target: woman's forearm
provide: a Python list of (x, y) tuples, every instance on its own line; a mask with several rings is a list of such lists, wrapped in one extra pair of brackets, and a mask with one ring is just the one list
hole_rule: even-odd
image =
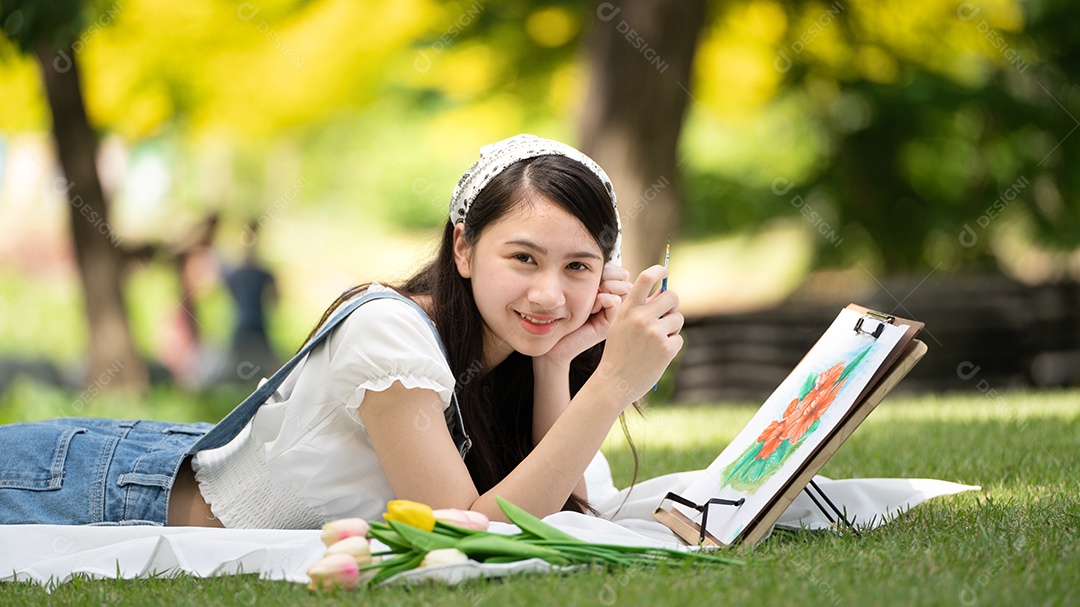
[(566, 408), (570, 401), (569, 378), (569, 364), (549, 363), (538, 357), (533, 361), (534, 383), (534, 391), (532, 437), (534, 445), (539, 444), (551, 427)]
[(606, 438), (618, 415), (628, 404), (620, 391), (594, 375), (556, 418), (530, 454), (503, 480), (476, 500), (471, 508), (503, 520), (494, 496), (500, 496), (541, 517), (559, 511), (568, 497), (583, 481), (584, 472)]
[[(569, 365), (549, 362), (539, 357), (534, 359), (534, 396), (532, 433), (533, 445), (538, 445), (558, 418), (564, 412), (570, 401), (569, 380)], [(583, 476), (573, 491), (575, 496), (587, 501), (588, 496), (586, 483)]]

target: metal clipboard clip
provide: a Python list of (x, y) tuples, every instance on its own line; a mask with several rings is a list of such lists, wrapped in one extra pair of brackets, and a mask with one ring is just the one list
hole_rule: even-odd
[[(867, 310), (857, 321), (854, 328), (854, 332), (869, 335), (876, 339), (882, 334), (885, 324), (893, 324), (895, 320), (894, 316), (878, 312), (871, 310)], [(873, 331), (863, 328), (864, 322), (868, 320), (876, 322), (877, 324)]]

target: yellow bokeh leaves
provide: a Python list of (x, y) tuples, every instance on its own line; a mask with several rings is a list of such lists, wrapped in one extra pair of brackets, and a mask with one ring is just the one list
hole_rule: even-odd
[(875, 45), (864, 45), (857, 51), (856, 60), (860, 72), (866, 79), (881, 83), (889, 83), (895, 81), (899, 74), (899, 68), (897, 62), (893, 56)]
[(719, 119), (751, 119), (757, 110), (773, 100), (788, 72), (796, 66), (808, 66), (810, 73), (842, 81), (861, 78), (880, 83), (894, 83), (905, 75), (905, 66), (914, 66), (941, 74), (965, 85), (977, 86), (986, 78), (990, 65), (1003, 66), (1009, 63), (1022, 71), (1029, 57), (1021, 43), (1009, 37), (1023, 28), (1023, 15), (1016, 0), (995, 0), (985, 3), (958, 3), (945, 0), (827, 0), (805, 4), (797, 9), (787, 8), (771, 0), (751, 0), (730, 5), (703, 29), (695, 62), (694, 98)]
[[(389, 67), (426, 29), (439, 9), (428, 0), (405, 0), (398, 2), (339, 0), (311, 3), (288, 0), (230, 3), (203, 0), (167, 4), (150, 0), (124, 0), (102, 8), (79, 39), (76, 56), (82, 68), (86, 105), (93, 125), (134, 140), (153, 135), (169, 124), (180, 121), (195, 137), (214, 133), (231, 137), (257, 137), (274, 134), (293, 126), (309, 124), (379, 102), (384, 83), (399, 80)], [(5, 128), (47, 128), (49, 123), (20, 108), (44, 107), (41, 92), (35, 92), (37, 74), (27, 71), (32, 62), (20, 59), (0, 65), (0, 83), (14, 83), (12, 89), (34, 97), (30, 102), (0, 100), (0, 108), (12, 103), (19, 111), (1, 125)]]
[(776, 3), (768, 0), (755, 0), (746, 5), (745, 9), (739, 18), (749, 37), (755, 40), (766, 42), (777, 42), (784, 34), (787, 27), (787, 17), (782, 7)]
[[(93, 125), (131, 140), (149, 137), (176, 123), (195, 137), (260, 138), (349, 115), (364, 115), (396, 90), (435, 91), (455, 106), (433, 121), (475, 118), (499, 111), (476, 122), (513, 130), (530, 107), (543, 106), (545, 113), (568, 115), (584, 97), (587, 77), (578, 58), (553, 63), (542, 88), (521, 88), (519, 55), (506, 49), (558, 49), (574, 43), (595, 13), (561, 5), (543, 6), (501, 22), (491, 14), (496, 8), (478, 0), (444, 4), (429, 0), (327, 0), (316, 3), (288, 0), (249, 2), (123, 0), (101, 4), (79, 42), (86, 101)], [(707, 111), (717, 119), (752, 121), (761, 108), (775, 99), (794, 64), (806, 65), (813, 76), (841, 82), (859, 77), (884, 84), (898, 81), (910, 66), (937, 72), (967, 86), (979, 86), (992, 70), (1012, 66), (1019, 70), (1036, 59), (1018, 34), (1025, 25), (1017, 0), (991, 0), (959, 3), (942, 0), (821, 0), (794, 8), (774, 0), (740, 0), (720, 5), (700, 32), (692, 82), (682, 83), (693, 94), (692, 111)], [(34, 62), (5, 48), (0, 66), (0, 128), (7, 130), (44, 129), (50, 124)]]
[(50, 118), (44, 99), (43, 92), (39, 92), (40, 86), (40, 71), (35, 61), (29, 57), (19, 57), (13, 47), (4, 41), (5, 48), (0, 55), (0, 132), (14, 132), (28, 130), (44, 130), (50, 127)]
[(533, 12), (526, 19), (525, 27), (528, 34), (538, 45), (551, 48), (561, 46), (574, 38), (580, 29), (580, 24), (576, 16), (564, 7), (546, 7)]
[(731, 13), (714, 25), (703, 30), (695, 62), (695, 97), (707, 106), (725, 116), (742, 113), (772, 98), (783, 75), (772, 66), (776, 46), (784, 34), (786, 27), (786, 19), (782, 7), (768, 0), (756, 0), (749, 3), (731, 8)]

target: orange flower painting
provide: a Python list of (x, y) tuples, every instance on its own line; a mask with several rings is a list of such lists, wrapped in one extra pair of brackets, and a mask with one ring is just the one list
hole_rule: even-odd
[(804, 440), (818, 429), (822, 416), (826, 413), (853, 372), (870, 351), (872, 345), (866, 347), (849, 362), (839, 361), (820, 373), (809, 375), (780, 417), (770, 422), (752, 445), (745, 450), (741, 456), (723, 470), (721, 487), (727, 487), (750, 494), (755, 492), (778, 471)]

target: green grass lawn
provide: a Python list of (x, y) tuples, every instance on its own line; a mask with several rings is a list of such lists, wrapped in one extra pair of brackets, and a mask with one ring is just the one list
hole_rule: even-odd
[[(859, 536), (828, 533), (777, 533), (752, 550), (737, 550), (746, 565), (585, 571), (563, 576), (526, 576), (501, 580), (481, 580), (454, 587), (383, 588), (350, 592), (316, 594), (295, 583), (262, 581), (251, 575), (212, 579), (76, 580), (48, 592), (25, 583), (0, 585), (0, 603), (8, 605), (231, 604), (254, 606), (334, 604), (559, 605), (863, 605), (1070, 605), (1080, 601), (1080, 390), (1059, 392), (1005, 393), (1002, 400), (989, 401), (982, 394), (887, 398), (821, 472), (830, 477), (928, 477), (980, 485), (984, 490), (929, 501), (880, 529)], [(640, 478), (706, 466), (754, 413), (751, 406), (703, 407), (655, 407), (630, 423), (639, 450)], [(199, 420), (229, 406), (222, 396), (219, 404), (163, 392), (137, 415)], [(48, 402), (40, 410), (20, 409), (11, 394), (0, 402), (0, 418), (33, 418), (71, 400), (71, 395), (38, 392), (36, 400)], [(631, 477), (632, 459), (617, 429), (604, 448), (620, 487)], [(96, 398), (83, 414), (114, 414), (113, 407)], [(20, 400), (33, 392), (23, 387)]]

